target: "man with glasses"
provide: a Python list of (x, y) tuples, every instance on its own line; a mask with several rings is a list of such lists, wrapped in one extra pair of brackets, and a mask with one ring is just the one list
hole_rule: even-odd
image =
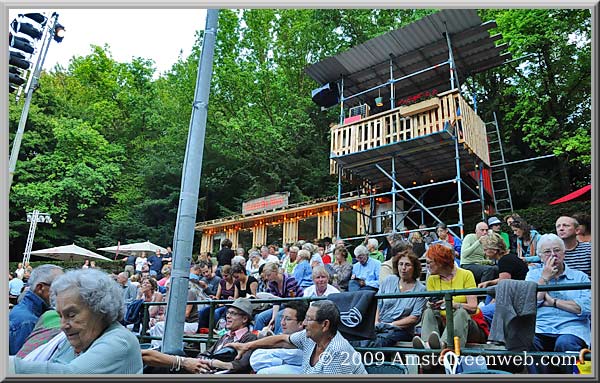
[[(258, 349), (253, 352), (250, 358), (250, 363), (254, 371), (258, 374), (298, 374), (302, 373), (302, 350), (296, 349), (278, 348), (268, 350)], [(282, 333), (289, 335), (302, 331), (304, 327), (305, 316), (308, 309), (308, 303), (303, 300), (299, 301), (291, 301), (286, 304), (281, 321)]]
[(40, 316), (46, 311), (50, 309), (50, 288), (54, 280), (59, 276), (63, 274), (63, 268), (52, 264), (46, 264), (37, 267), (33, 270), (28, 281), (29, 289), (26, 291), (21, 300), (10, 312), (9, 317), (9, 355), (15, 355), (23, 345), (26, 339), (33, 330)]
[(229, 345), (238, 351), (238, 358), (244, 358), (250, 351), (260, 348), (296, 348), (302, 350), (302, 374), (366, 374), (361, 355), (357, 353), (347, 340), (337, 331), (340, 323), (340, 313), (335, 303), (329, 300), (319, 300), (312, 303), (307, 311), (303, 324), (305, 329), (292, 335), (284, 334), (267, 337), (248, 343), (233, 343)]
[(212, 355), (225, 347), (231, 346), (235, 341), (235, 344), (242, 344), (256, 340), (256, 335), (251, 332), (249, 328), (252, 320), (252, 304), (248, 298), (238, 298), (231, 304), (227, 304), (226, 319), (226, 328), (228, 331), (214, 344), (206, 351), (198, 355), (197, 358), (181, 357), (162, 353), (156, 350), (142, 350), (142, 355), (144, 364), (157, 367), (170, 367), (174, 366), (191, 373), (196, 373), (209, 374), (218, 371), (224, 371), (237, 374), (251, 372), (250, 361), (250, 353), (244, 356), (231, 362), (226, 362), (211, 358)]
[[(578, 351), (591, 345), (591, 332), (590, 328), (591, 310), (591, 295), (590, 290), (561, 290), (557, 291), (538, 291), (537, 296), (537, 309), (534, 347), (535, 351), (554, 351), (558, 352), (573, 351)], [(538, 241), (536, 249), (543, 263), (543, 267), (532, 268), (527, 272), (526, 281), (534, 281), (539, 285), (569, 284), (578, 283), (590, 283), (589, 277), (581, 271), (572, 269), (564, 263), (565, 247), (563, 240), (555, 234), (543, 234)], [(542, 368), (541, 373), (549, 373), (553, 372), (572, 373), (572, 366), (560, 366), (549, 368), (540, 364)]]

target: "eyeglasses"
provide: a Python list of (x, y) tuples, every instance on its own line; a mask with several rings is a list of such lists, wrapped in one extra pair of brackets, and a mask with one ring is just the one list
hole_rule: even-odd
[(236, 311), (232, 310), (227, 310), (226, 313), (226, 315), (236, 317), (241, 316), (242, 314)]
[(311, 318), (307, 316), (307, 318), (306, 316), (304, 322), (318, 322), (320, 323), (321, 321)]
[(543, 255), (548, 256), (552, 254), (558, 254), (562, 253), (562, 249), (558, 248), (554, 248), (552, 249), (547, 249), (542, 251), (542, 253)]

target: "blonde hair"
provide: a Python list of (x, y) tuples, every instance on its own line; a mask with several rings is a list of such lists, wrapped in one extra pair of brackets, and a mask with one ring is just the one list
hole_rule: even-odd
[(297, 256), (301, 259), (308, 260), (310, 260), (312, 255), (311, 254), (309, 251), (303, 248), (303, 249), (299, 251)]
[(499, 251), (503, 255), (508, 253), (508, 249), (504, 240), (498, 233), (492, 232), (485, 235), (480, 238), (480, 241), (484, 249), (491, 249)]

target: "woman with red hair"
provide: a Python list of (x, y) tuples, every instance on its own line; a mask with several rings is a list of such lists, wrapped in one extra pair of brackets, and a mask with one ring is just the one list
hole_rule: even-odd
[[(476, 288), (475, 280), (472, 272), (456, 266), (454, 262), (454, 252), (450, 247), (440, 244), (432, 244), (426, 252), (426, 261), (430, 276), (428, 277), (426, 285), (427, 291), (458, 290), (463, 289)], [(489, 329), (479, 308), (476, 295), (455, 295), (452, 302), (454, 331), (454, 335), (459, 337), (461, 348), (468, 342), (473, 343), (484, 343), (489, 333)], [(433, 349), (442, 349), (446, 347), (447, 331), (445, 327), (446, 321), (446, 310), (443, 297), (432, 297), (427, 304), (427, 308), (423, 311), (421, 326), (421, 337), (415, 336), (412, 343), (415, 348), (425, 348), (426, 346), (422, 339), (428, 339), (428, 346)], [(443, 331), (440, 339), (439, 331)]]

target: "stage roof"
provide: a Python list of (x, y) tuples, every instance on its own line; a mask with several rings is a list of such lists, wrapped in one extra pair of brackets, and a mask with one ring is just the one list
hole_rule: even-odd
[[(492, 21), (483, 23), (475, 10), (450, 9), (438, 12), (401, 28), (381, 35), (339, 54), (316, 63), (306, 69), (307, 74), (321, 85), (339, 80), (344, 76), (344, 96), (348, 97), (387, 82), (390, 77), (390, 68), (389, 61), (392, 56), (394, 78), (399, 78), (436, 65), (448, 60), (448, 47), (445, 35), (446, 29), (449, 34), (457, 70), (456, 74), (460, 83), (473, 74), (498, 66), (511, 59), (511, 55), (506, 50), (507, 44), (495, 45), (503, 37), (498, 34), (491, 36), (489, 30), (496, 27), (496, 23)], [(442, 92), (450, 89), (449, 65), (443, 65), (395, 83), (395, 100), (424, 91), (434, 89)], [(347, 107), (363, 103), (373, 104), (373, 100), (378, 94), (378, 90), (346, 101)], [(390, 86), (381, 88), (381, 95), (385, 100), (389, 100)]]

